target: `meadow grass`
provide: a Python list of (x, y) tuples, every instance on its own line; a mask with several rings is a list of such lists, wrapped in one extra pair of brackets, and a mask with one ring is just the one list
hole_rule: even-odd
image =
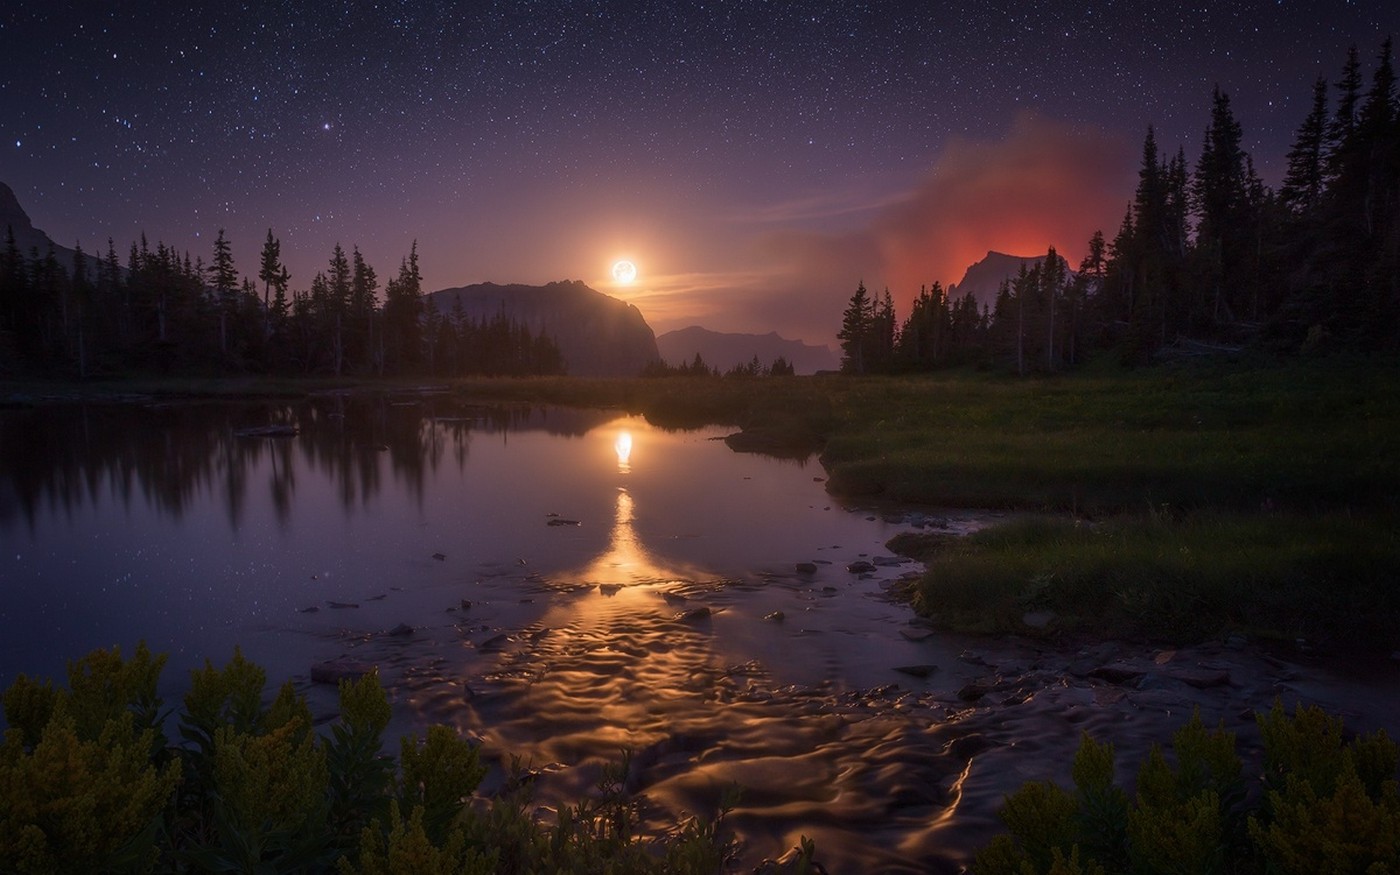
[(1181, 642), (1241, 633), (1251, 637), (1322, 644), (1334, 649), (1388, 649), (1394, 646), (1400, 609), (1400, 518), (1387, 514), (1362, 516), (1198, 511), (1184, 516), (1145, 514), (1114, 517), (1093, 522), (1062, 517), (1038, 517), (1014, 521), (964, 537), (902, 535), (891, 547), (923, 556), (928, 571), (910, 592), (915, 608), (954, 629), (988, 633), (1029, 630), (1024, 621), (1028, 612), (1049, 612), (1051, 632)]

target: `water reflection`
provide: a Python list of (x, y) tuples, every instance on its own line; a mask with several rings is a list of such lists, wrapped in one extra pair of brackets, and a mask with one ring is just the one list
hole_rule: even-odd
[(631, 432), (624, 430), (619, 432), (614, 443), (614, 447), (617, 457), (618, 473), (623, 474), (630, 473), (631, 469), (630, 461), (633, 444), (633, 440)]
[[(0, 411), (0, 531), (22, 519), (31, 529), (46, 507), (70, 514), (85, 506), (98, 507), (113, 499), (128, 507), (137, 499), (178, 520), (205, 496), (217, 496), (231, 525), (241, 526), (252, 491), (265, 487), (279, 521), (287, 523), (294, 503), (299, 463), (332, 481), (343, 509), (366, 505), (385, 488), (383, 458), (394, 482), (421, 498), (427, 481), (446, 463), (466, 467), (472, 433), (501, 434), (521, 430), (575, 438), (617, 417), (616, 412), (525, 407), (479, 407), (437, 397), (332, 395), (307, 401), (224, 404), (76, 404)], [(295, 431), (296, 438), (246, 436), (248, 429), (283, 426)], [(619, 438), (619, 468), (627, 465)], [(266, 473), (255, 481), (249, 473), (266, 467)]]
[(580, 572), (581, 578), (587, 581), (610, 585), (656, 579), (665, 574), (658, 567), (639, 538), (633, 526), (634, 502), (626, 487), (617, 487), (615, 513), (607, 549)]

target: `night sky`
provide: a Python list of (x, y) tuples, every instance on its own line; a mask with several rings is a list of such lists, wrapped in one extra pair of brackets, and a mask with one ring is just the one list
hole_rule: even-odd
[[(1359, 48), (1367, 83), (1384, 36), (1400, 31), (1400, 2), (1345, 2), (1079, 3), (629, 2), (223, 2), (7, 0), (0, 11), (0, 171), (36, 224), (61, 244), (103, 251), (110, 236), (122, 255), (141, 232), (208, 259), (219, 228), (227, 229), (240, 271), (252, 276), (267, 228), (280, 238), (294, 288), (307, 288), (337, 242), (358, 247), (387, 280), (416, 238), (427, 290), (484, 281), (540, 283), (569, 277), (636, 302), (658, 333), (696, 322), (717, 330), (767, 332), (829, 343), (858, 280), (907, 301), (924, 282), (952, 282), (989, 248), (1031, 256), (1054, 244), (1075, 264), (1094, 229), (1115, 232), (1131, 195), (1143, 134), (1151, 122), (1164, 149), (1183, 147), (1194, 165), (1215, 83), (1228, 93), (1261, 176), (1277, 186), (1286, 150), (1309, 107), (1315, 77), (1337, 78), (1349, 44)], [(611, 263), (624, 256), (638, 263), (638, 283), (621, 289), (608, 277)]]

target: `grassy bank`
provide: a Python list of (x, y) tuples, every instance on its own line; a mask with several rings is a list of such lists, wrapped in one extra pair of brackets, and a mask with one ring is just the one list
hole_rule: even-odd
[(1392, 649), (1400, 609), (1400, 518), (1388, 514), (1356, 516), (1201, 511), (1179, 517), (1156, 514), (1120, 516), (1094, 522), (1055, 517), (1019, 520), (959, 539), (943, 536), (901, 535), (890, 546), (926, 558), (928, 572), (911, 593), (915, 607), (951, 627), (978, 632), (1024, 631), (1027, 624), (1077, 636), (1102, 635), (1162, 641), (1188, 641), (1236, 633), (1264, 639), (1301, 640), (1335, 649)]

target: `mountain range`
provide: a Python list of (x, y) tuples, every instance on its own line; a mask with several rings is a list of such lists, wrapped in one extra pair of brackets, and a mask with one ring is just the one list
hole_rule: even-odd
[(833, 370), (839, 367), (840, 359), (829, 347), (809, 345), (798, 340), (788, 340), (773, 332), (764, 335), (714, 332), (699, 326), (692, 326), (659, 335), (656, 340), (661, 359), (672, 366), (692, 363), (697, 353), (710, 368), (727, 371), (738, 365), (748, 364), (756, 356), (762, 366), (768, 367), (780, 356), (792, 365), (797, 374), (810, 374), (823, 370)]

